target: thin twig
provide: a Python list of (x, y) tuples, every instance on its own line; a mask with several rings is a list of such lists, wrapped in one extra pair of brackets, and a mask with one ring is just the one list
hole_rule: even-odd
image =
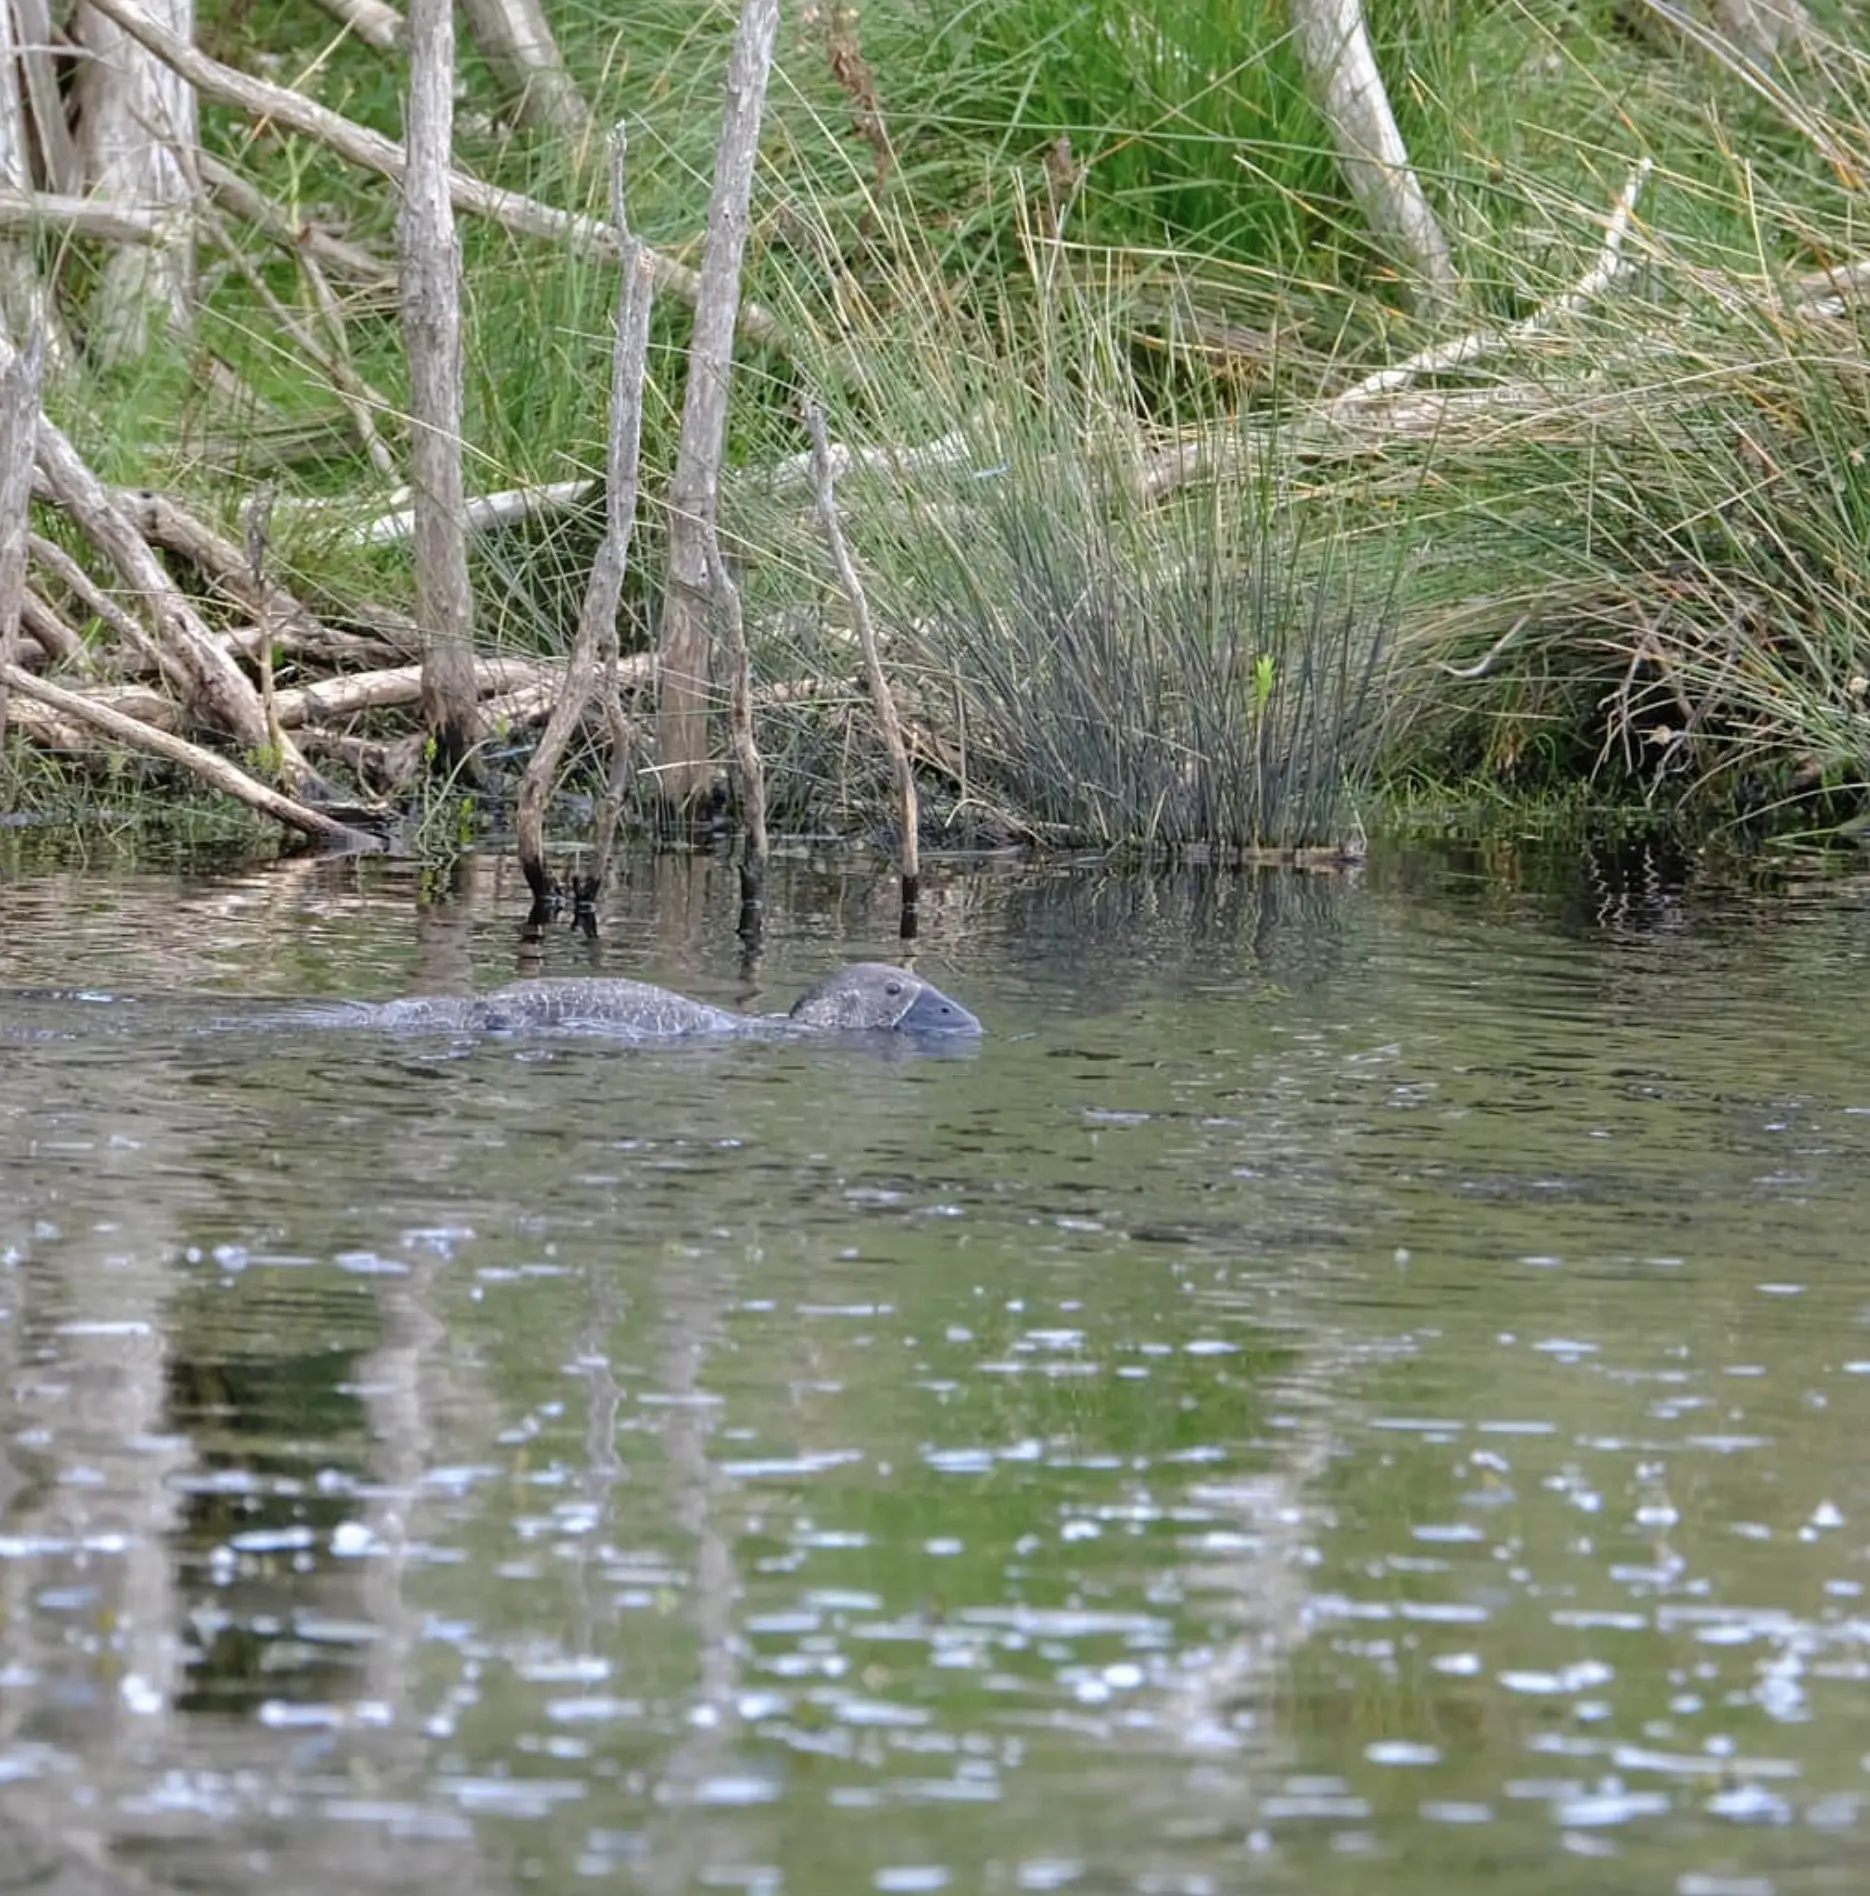
[(901, 829), (901, 881), (904, 936), (912, 935), (919, 892), (919, 817), (917, 788), (897, 709), (882, 664), (879, 646), (862, 582), (844, 537), (837, 507), (824, 414), (817, 402), (807, 403), (804, 416), (813, 447), (818, 509), (828, 546), (846, 595), (863, 656), (867, 681), (882, 737), (891, 760), (897, 786)]

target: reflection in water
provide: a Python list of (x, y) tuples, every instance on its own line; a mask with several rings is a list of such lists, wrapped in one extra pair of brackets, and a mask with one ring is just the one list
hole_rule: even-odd
[[(621, 1050), (587, 1042), (421, 1042), (278, 1025), (277, 1001), (491, 984), (514, 974), (510, 867), (488, 862), (418, 929), (396, 865), (312, 865), (211, 881), (18, 877), (0, 888), (0, 1863), (73, 1889), (510, 1888), (621, 1878), (655, 1890), (1228, 1889), (1271, 1878), (1314, 1889), (1856, 1890), (1864, 1878), (1868, 1298), (1860, 1287), (1870, 1113), (1864, 1030), (1840, 1000), (1862, 967), (1863, 893), (1835, 887), (1761, 906), (1602, 862), (1547, 896), (1451, 862), (1373, 864), (1366, 881), (989, 870), (938, 882), (924, 901), (924, 967), (988, 1022), (976, 1060), (891, 1062), (799, 1043)], [(739, 967), (731, 873), (666, 861), (634, 870), (596, 949), (569, 934), (545, 942), (545, 973), (604, 966), (745, 1008), (778, 1005), (830, 962), (887, 947), (892, 884), (803, 863), (775, 881), (776, 934), (755, 977)]]

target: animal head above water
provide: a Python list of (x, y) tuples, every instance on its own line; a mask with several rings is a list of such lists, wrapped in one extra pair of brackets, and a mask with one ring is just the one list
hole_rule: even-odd
[(838, 1031), (889, 1031), (921, 1035), (981, 1035), (981, 1023), (966, 1009), (916, 974), (887, 964), (857, 963), (842, 967), (816, 984), (789, 1010), (792, 1023), (805, 1028)]

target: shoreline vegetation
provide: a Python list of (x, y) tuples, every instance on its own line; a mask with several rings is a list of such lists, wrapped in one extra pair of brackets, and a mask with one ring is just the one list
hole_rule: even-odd
[[(910, 0), (605, 10), (576, 0), (471, 0), (458, 45), (450, 0), (266, 0), (240, 8), (166, 0), (0, 1), (0, 793), (8, 810), (162, 801), (186, 781), (324, 847), (458, 847), (509, 807), (535, 907), (593, 898), (619, 833), (736, 835), (747, 914), (757, 914), (768, 830), (891, 837), (911, 926), (919, 841), (1324, 864), (1355, 858), (1384, 809), (1475, 795), (1509, 804), (1574, 797), (1715, 826), (1855, 836), (1870, 805), (1870, 246), (1869, 8), (1788, 0), (1235, 1), (1016, 1), (961, 15)], [(568, 792), (590, 816), (584, 847), (566, 852)]]

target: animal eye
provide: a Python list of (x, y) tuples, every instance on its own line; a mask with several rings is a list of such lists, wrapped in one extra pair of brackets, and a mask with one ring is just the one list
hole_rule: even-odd
[(902, 982), (892, 981), (886, 984), (886, 993), (891, 996), (899, 995), (903, 990)]

